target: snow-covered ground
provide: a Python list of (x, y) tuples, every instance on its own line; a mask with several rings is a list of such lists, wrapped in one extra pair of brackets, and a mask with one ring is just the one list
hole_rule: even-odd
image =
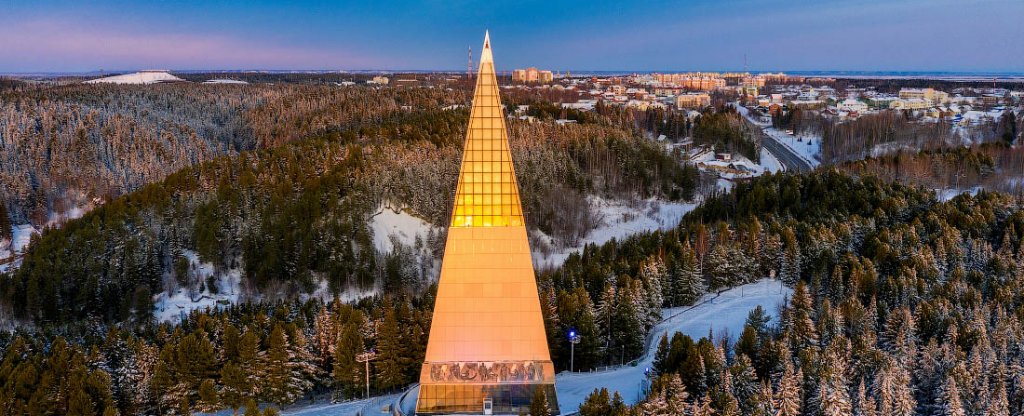
[(701, 168), (706, 170), (710, 169), (714, 170), (723, 178), (729, 179), (748, 178), (762, 175), (766, 173), (776, 172), (784, 170), (780, 162), (766, 149), (762, 148), (760, 152), (760, 163), (755, 163), (742, 155), (736, 154), (731, 154), (731, 160), (727, 161), (717, 159), (714, 152), (706, 151), (697, 151), (691, 157), (691, 161)]
[(784, 167), (772, 153), (763, 147), (762, 147), (760, 151), (760, 165), (765, 172), (770, 173), (774, 173), (786, 170)]
[(31, 236), (40, 232), (30, 224), (21, 224), (12, 226), (12, 238), (10, 241), (4, 240), (0, 241), (0, 264), (0, 273), (6, 272), (11, 269), (16, 268), (20, 265), (21, 260), (11, 258), (21, 254), (29, 244), (31, 240)]
[(976, 195), (979, 191), (983, 189), (981, 186), (976, 186), (966, 190), (962, 189), (949, 188), (943, 189), (935, 189), (936, 194), (937, 198), (940, 202), (945, 202), (950, 200), (962, 194), (966, 193), (972, 195)]
[(234, 84), (245, 85), (250, 83), (245, 81), (228, 79), (209, 79), (211, 80), (204, 81), (203, 84)]
[(98, 83), (127, 84), (134, 84), (145, 85), (166, 82), (185, 81), (165, 71), (141, 71), (133, 73), (106, 77), (86, 81), (84, 82), (89, 84)]
[(792, 291), (776, 280), (763, 280), (725, 291), (718, 295), (707, 295), (695, 306), (663, 310), (664, 320), (653, 328), (648, 338), (647, 350), (636, 366), (626, 366), (600, 372), (574, 373), (563, 372), (556, 376), (556, 389), (562, 413), (574, 412), (590, 393), (596, 388), (607, 388), (611, 392), (618, 391), (626, 403), (635, 404), (640, 398), (645, 369), (651, 368), (660, 336), (665, 333), (671, 337), (676, 331), (691, 336), (695, 340), (713, 333), (716, 338), (721, 334), (727, 334), (734, 340), (742, 332), (748, 313), (760, 304), (773, 319), (772, 324), (779, 308)]
[[(600, 225), (589, 233), (577, 246), (557, 249), (547, 256), (535, 250), (532, 257), (537, 268), (561, 266), (571, 253), (578, 252), (588, 244), (603, 244), (613, 239), (623, 239), (637, 233), (669, 229), (677, 226), (684, 214), (694, 209), (697, 204), (668, 202), (652, 199), (639, 201), (632, 207), (627, 201), (606, 199), (590, 196), (589, 202), (600, 218)], [(550, 243), (550, 237), (542, 236)]]
[(203, 292), (193, 293), (187, 288), (178, 288), (172, 293), (162, 292), (154, 296), (154, 318), (159, 322), (178, 322), (193, 310), (214, 309), (238, 302), (241, 291), (241, 276), (239, 270), (230, 270), (224, 273), (215, 274), (215, 267), (210, 263), (201, 262), (196, 253), (191, 251), (186, 251), (182, 254), (188, 259), (190, 271), (200, 280), (205, 282), (208, 277), (214, 276), (218, 292), (213, 294), (210, 288), (204, 288)]
[(793, 151), (796, 155), (805, 160), (810, 164), (813, 169), (821, 164), (821, 138), (813, 136), (801, 136), (791, 135), (786, 132), (770, 127), (765, 127), (763, 131), (784, 146)]
[(394, 250), (396, 242), (404, 246), (414, 247), (417, 236), (425, 240), (431, 230), (437, 228), (428, 222), (401, 210), (396, 210), (382, 205), (371, 217), (370, 228), (373, 234), (375, 248), (381, 252), (387, 253)]

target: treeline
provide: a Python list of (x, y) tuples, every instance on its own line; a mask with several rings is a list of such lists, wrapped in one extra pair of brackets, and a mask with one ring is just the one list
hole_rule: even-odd
[(999, 142), (965, 147), (942, 148), (933, 150), (911, 151), (902, 150), (882, 156), (838, 164), (838, 168), (851, 173), (875, 175), (889, 181), (897, 181), (904, 184), (921, 186), (938, 191), (962, 192), (978, 188), (1020, 195), (1022, 190), (1022, 183), (1018, 180), (1024, 173), (1024, 150), (1016, 146), (1010, 147)]
[(705, 110), (693, 123), (693, 133), (694, 143), (700, 145), (709, 145), (714, 146), (716, 152), (727, 152), (740, 154), (758, 164), (760, 155), (760, 142), (756, 139), (756, 135), (750, 132), (751, 127), (746, 124), (741, 116), (730, 106), (721, 106), (719, 107)]
[[(789, 304), (771, 321), (761, 309), (751, 313), (744, 330), (734, 341), (695, 340), (680, 334), (660, 339), (651, 393), (643, 403), (629, 410), (617, 405), (607, 392), (595, 391), (580, 410), (585, 415), (641, 414), (824, 415), (1009, 415), (1024, 412), (1023, 349), (1018, 347), (1024, 336), (1021, 289), (1024, 284), (1024, 246), (1020, 234), (1024, 216), (1017, 201), (1003, 194), (982, 192), (975, 196), (961, 196), (947, 203), (937, 203), (931, 192), (883, 182), (874, 178), (854, 179), (835, 172), (819, 171), (806, 177), (769, 175), (738, 186), (733, 193), (714, 199), (686, 217), (681, 230), (694, 229), (709, 221), (737, 231), (764, 222), (766, 230), (790, 226), (800, 249), (799, 278)], [(674, 236), (652, 234), (625, 242), (636, 250), (615, 263), (631, 265), (676, 243)]]
[(195, 312), (179, 325), (142, 326), (138, 331), (102, 326), (82, 328), (75, 346), (60, 336), (51, 339), (35, 333), (18, 333), (0, 340), (0, 413), (26, 415), (70, 414), (77, 415), (191, 414), (196, 411), (245, 408), (248, 416), (259, 402), (284, 406), (306, 398), (344, 400), (364, 396), (365, 366), (356, 356), (372, 349), (378, 354), (371, 366), (372, 394), (394, 391), (418, 379), (435, 287), (418, 299), (396, 296), (368, 299), (354, 306), (335, 300), (326, 304), (318, 299), (300, 302), (237, 306), (214, 312)]
[(275, 146), (285, 142), (364, 121), (375, 121), (406, 108), (436, 108), (467, 101), (466, 91), (419, 88), (381, 88), (286, 84), (268, 85), (209, 85), (182, 83), (141, 86), (68, 83), (29, 85), (17, 83), (17, 87), (0, 90), (0, 194), (15, 222), (29, 222), (41, 227), (57, 216), (78, 208), (87, 209), (162, 178), (184, 167), (241, 151)]
[[(82, 316), (97, 316), (107, 321), (148, 320), (152, 295), (208, 283), (189, 279), (186, 255), (194, 251), (202, 262), (212, 263), (218, 274), (240, 273), (246, 298), (269, 292), (281, 296), (312, 292), (323, 282), (335, 293), (350, 288), (416, 291), (424, 285), (443, 246), (443, 234), (428, 235), (420, 244), (397, 253), (376, 253), (367, 222), (379, 204), (398, 204), (435, 224), (446, 224), (452, 203), (467, 111), (400, 111), (378, 122), (353, 122), (350, 127), (272, 149), (244, 152), (187, 168), (103, 206), (60, 229), (49, 230), (28, 249), (21, 267), (0, 281), (1, 300), (23, 318), (44, 322), (66, 322)], [(692, 199), (698, 176), (694, 168), (681, 166), (654, 144), (608, 126), (513, 123), (511, 140), (529, 225), (571, 245), (597, 225), (585, 196), (595, 194), (620, 198), (651, 197)], [(420, 267), (395, 267), (396, 262)]]

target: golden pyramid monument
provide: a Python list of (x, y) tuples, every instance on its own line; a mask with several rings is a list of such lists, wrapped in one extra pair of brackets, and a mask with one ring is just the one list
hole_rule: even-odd
[(544, 389), (553, 414), (558, 414), (553, 363), (550, 358), (531, 256), (496, 77), (488, 33), (484, 40), (451, 221), (447, 238), (425, 359), (422, 366), (416, 414), (517, 414), (528, 412), (535, 389)]

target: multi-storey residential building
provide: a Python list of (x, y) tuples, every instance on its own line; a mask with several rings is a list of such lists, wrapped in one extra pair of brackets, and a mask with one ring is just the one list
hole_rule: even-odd
[(529, 83), (533, 82), (548, 83), (553, 81), (553, 75), (552, 71), (546, 70), (539, 70), (535, 67), (532, 67), (524, 69), (515, 69), (513, 72), (513, 82), (520, 82)]
[(677, 108), (701, 108), (710, 105), (710, 95), (703, 93), (691, 93), (689, 94), (684, 94), (676, 96), (675, 103)]
[(917, 99), (927, 101), (933, 104), (939, 104), (949, 102), (949, 97), (948, 93), (930, 88), (902, 88), (899, 93), (899, 98), (905, 100), (910, 100)]

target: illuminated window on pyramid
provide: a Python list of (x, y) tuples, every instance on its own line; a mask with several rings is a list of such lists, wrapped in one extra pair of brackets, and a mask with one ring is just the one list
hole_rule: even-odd
[(493, 63), (483, 61), (481, 73), (477, 81), (476, 89), (463, 157), (451, 225), (458, 227), (523, 226), (523, 216), (509, 146), (508, 136), (493, 69)]

